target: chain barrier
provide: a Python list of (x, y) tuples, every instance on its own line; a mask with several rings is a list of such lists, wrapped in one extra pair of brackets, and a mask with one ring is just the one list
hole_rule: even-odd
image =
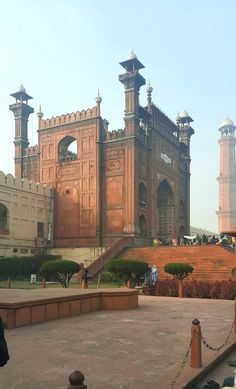
[(218, 351), (222, 349), (227, 343), (229, 339), (231, 334), (234, 327), (235, 322), (235, 318), (234, 318), (231, 328), (228, 335), (223, 343), (224, 344), (222, 344), (218, 347), (211, 346), (206, 340), (203, 336), (201, 336), (201, 340), (204, 346), (210, 350), (213, 351)]
[(191, 349), (192, 339), (191, 339), (187, 350), (181, 364), (177, 373), (170, 384), (169, 383), (168, 389), (172, 389), (178, 380), (187, 362), (189, 354)]

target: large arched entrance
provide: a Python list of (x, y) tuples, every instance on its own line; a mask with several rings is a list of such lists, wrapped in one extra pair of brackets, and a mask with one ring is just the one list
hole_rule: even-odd
[(158, 238), (165, 240), (166, 239), (174, 237), (174, 198), (173, 193), (168, 182), (164, 179), (159, 185), (157, 189), (157, 234)]

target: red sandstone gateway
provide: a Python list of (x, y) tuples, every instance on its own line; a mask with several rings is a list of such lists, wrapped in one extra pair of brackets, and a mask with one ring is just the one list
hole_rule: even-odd
[(123, 236), (135, 238), (168, 240), (189, 234), (190, 194), (190, 138), (195, 133), (191, 125), (192, 119), (186, 111), (176, 118), (176, 123), (172, 122), (152, 101), (152, 88), (150, 83), (147, 87), (147, 105), (143, 108), (139, 103), (140, 88), (145, 84), (145, 80), (139, 72), (144, 66), (131, 51), (127, 60), (120, 63), (125, 72), (119, 76), (119, 81), (124, 85), (125, 97), (125, 126), (121, 129), (108, 131), (108, 121), (101, 116), (101, 105), (102, 99), (99, 94), (96, 98), (96, 106), (89, 109), (45, 119), (40, 107), (38, 114), (38, 146), (29, 147), (27, 122), (30, 114), (34, 111), (28, 104), (30, 98), (22, 84), (18, 92), (11, 94), (17, 101), (9, 107), (15, 116), (15, 175), (53, 186), (55, 191), (54, 245), (59, 246), (104, 246), (109, 246)]

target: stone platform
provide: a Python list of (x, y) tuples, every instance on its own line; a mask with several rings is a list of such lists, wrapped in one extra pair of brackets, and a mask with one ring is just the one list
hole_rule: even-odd
[(138, 294), (136, 290), (116, 288), (117, 289), (68, 289), (57, 288), (53, 289), (24, 290), (8, 289), (2, 289), (0, 296), (0, 314), (6, 328), (10, 329), (18, 327), (26, 326), (46, 321), (60, 319), (81, 314), (102, 310), (106, 310), (129, 309), (138, 307)]
[[(83, 372), (88, 389), (170, 389), (170, 385), (180, 368), (190, 341), (192, 320), (197, 317), (201, 321), (202, 333), (209, 343), (217, 347), (224, 341), (230, 330), (234, 317), (234, 301), (159, 297), (147, 296), (139, 296), (139, 308), (128, 310), (99, 311), (58, 320), (48, 321), (29, 326), (4, 330), (9, 350), (10, 360), (0, 371), (0, 389), (66, 389), (69, 384), (68, 377), (75, 369)], [(192, 376), (202, 370), (189, 367), (189, 357), (176, 384), (172, 389), (182, 389)], [(208, 365), (209, 359), (218, 354), (203, 347), (203, 369)], [(216, 380), (222, 385), (225, 375), (231, 374), (232, 370), (223, 373)], [(236, 359), (233, 355), (228, 359)]]

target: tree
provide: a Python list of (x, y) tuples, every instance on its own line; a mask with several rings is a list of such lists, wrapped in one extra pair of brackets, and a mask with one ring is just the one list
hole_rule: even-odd
[(47, 279), (54, 279), (61, 283), (62, 287), (66, 288), (69, 287), (69, 282), (73, 275), (78, 272), (80, 271), (80, 265), (73, 261), (63, 260), (49, 260), (51, 261), (46, 261), (41, 265), (40, 270), (43, 276)]
[(148, 264), (143, 261), (139, 260), (119, 259), (114, 259), (109, 261), (108, 261), (105, 267), (106, 270), (114, 274), (117, 278), (122, 280), (122, 281), (128, 285), (132, 284), (136, 281), (144, 278), (144, 275), (147, 270), (148, 266)]
[(193, 268), (190, 264), (184, 263), (169, 263), (164, 266), (164, 271), (174, 276), (174, 278), (178, 280), (179, 288), (179, 297), (183, 297), (183, 280), (189, 276), (189, 274), (191, 274), (193, 270)]

